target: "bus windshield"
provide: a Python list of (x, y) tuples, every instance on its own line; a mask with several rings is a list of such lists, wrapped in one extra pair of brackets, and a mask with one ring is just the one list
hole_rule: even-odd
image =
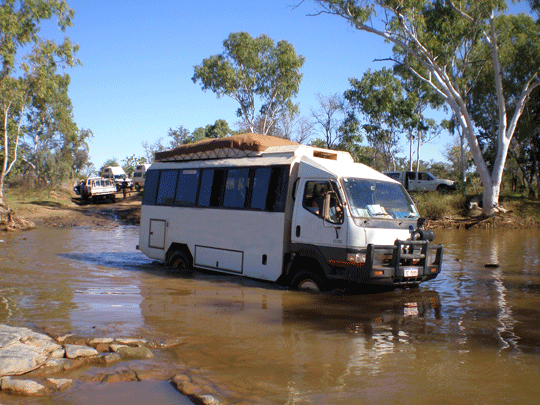
[(352, 217), (384, 218), (389, 219), (412, 218), (418, 218), (419, 214), (410, 197), (400, 184), (388, 182), (354, 178), (343, 178), (342, 183), (350, 206)]

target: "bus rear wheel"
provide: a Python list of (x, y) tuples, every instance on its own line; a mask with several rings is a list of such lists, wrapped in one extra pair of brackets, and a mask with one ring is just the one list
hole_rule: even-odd
[(313, 293), (321, 292), (325, 290), (326, 284), (324, 278), (315, 273), (308, 270), (301, 270), (294, 276), (291, 282), (291, 288), (302, 291), (315, 292)]
[(169, 265), (179, 271), (186, 272), (191, 272), (192, 270), (191, 262), (187, 256), (186, 255), (186, 254), (180, 251), (175, 251), (171, 256), (171, 257), (168, 263)]

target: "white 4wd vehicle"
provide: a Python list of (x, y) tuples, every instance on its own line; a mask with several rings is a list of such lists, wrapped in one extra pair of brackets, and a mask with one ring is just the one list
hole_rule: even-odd
[(150, 164), (141, 164), (136, 167), (136, 169), (133, 174), (133, 183), (137, 191), (144, 187), (145, 181), (145, 175), (146, 171), (150, 166)]
[(105, 200), (111, 202), (115, 202), (116, 194), (116, 186), (113, 180), (99, 177), (91, 177), (83, 181), (73, 187), (76, 194), (81, 196), (81, 199), (86, 201), (89, 200), (93, 202), (100, 200)]
[(129, 178), (121, 167), (117, 166), (110, 166), (103, 169), (102, 178), (107, 178), (112, 180), (116, 183), (116, 187), (117, 191), (121, 190), (125, 182), (127, 188), (133, 188), (133, 181)]
[(398, 181), (409, 191), (438, 191), (442, 194), (457, 190), (456, 189), (456, 184), (454, 181), (442, 179), (438, 179), (429, 172), (394, 171), (386, 171), (382, 173), (393, 179)]

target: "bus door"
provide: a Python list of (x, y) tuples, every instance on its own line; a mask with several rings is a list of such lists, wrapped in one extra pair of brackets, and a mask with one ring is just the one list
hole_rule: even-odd
[(165, 249), (165, 239), (166, 225), (166, 221), (161, 219), (150, 219), (149, 236), (149, 248)]
[[(337, 186), (335, 182), (324, 179), (319, 180), (307, 179), (301, 179), (298, 186), (298, 190), (295, 202), (295, 206), (293, 218), (291, 241), (294, 243), (319, 246), (320, 247), (346, 247), (347, 243), (347, 234), (346, 223), (343, 219), (343, 208)], [(330, 220), (324, 220), (322, 216), (323, 206), (325, 197), (329, 192), (331, 195)]]

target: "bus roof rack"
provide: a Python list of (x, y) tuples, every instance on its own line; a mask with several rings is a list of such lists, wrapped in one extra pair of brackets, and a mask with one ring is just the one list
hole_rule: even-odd
[(299, 146), (300, 144), (286, 139), (267, 135), (248, 133), (213, 139), (207, 139), (193, 143), (181, 145), (170, 150), (155, 153), (155, 162), (199, 160), (242, 157), (255, 156), (261, 155), (268, 148), (283, 146)]

